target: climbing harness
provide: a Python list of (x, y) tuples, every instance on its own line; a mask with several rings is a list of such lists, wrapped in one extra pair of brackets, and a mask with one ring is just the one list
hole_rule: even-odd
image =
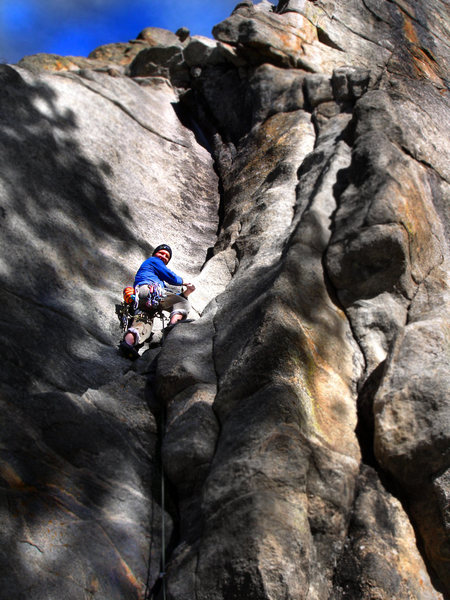
[(164, 295), (164, 291), (161, 285), (157, 284), (152, 284), (148, 286), (149, 290), (149, 294), (145, 304), (149, 308), (158, 306), (160, 302)]
[(115, 305), (115, 309), (122, 328), (123, 332), (127, 332), (131, 320), (144, 322), (145, 323), (151, 323), (157, 316), (161, 321), (162, 328), (164, 329), (166, 317), (163, 313), (162, 309), (155, 307), (150, 311), (141, 311), (135, 314), (134, 310), (132, 305), (128, 304), (125, 301)]
[(115, 305), (115, 310), (120, 322), (122, 330), (125, 332), (128, 328), (129, 320), (133, 318), (133, 314), (132, 307), (124, 301), (121, 303)]
[[(146, 308), (149, 309), (158, 307), (161, 300), (165, 294), (164, 288), (159, 283), (144, 284), (148, 287), (148, 294), (145, 303)], [(141, 300), (139, 290), (140, 286), (138, 285), (134, 288), (128, 287), (124, 289), (124, 301), (132, 306), (136, 311), (138, 308)]]
[(160, 317), (163, 329), (166, 321), (159, 303), (166, 293), (164, 289), (159, 283), (153, 283), (148, 285), (149, 292), (145, 302), (145, 310), (139, 310), (139, 304), (140, 300), (139, 293), (139, 286), (134, 287), (130, 286), (125, 287), (123, 291), (123, 300), (120, 304), (116, 304), (116, 311), (123, 331), (126, 332), (129, 326), (131, 320), (137, 321), (141, 321), (145, 323), (151, 323), (156, 316)]

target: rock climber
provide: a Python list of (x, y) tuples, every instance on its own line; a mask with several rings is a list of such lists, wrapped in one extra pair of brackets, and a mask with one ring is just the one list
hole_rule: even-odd
[[(161, 244), (154, 249), (152, 256), (142, 263), (136, 274), (134, 282), (134, 288), (128, 288), (132, 294), (134, 302), (134, 316), (119, 346), (120, 352), (128, 358), (135, 359), (140, 357), (136, 347), (140, 345), (149, 339), (152, 329), (154, 313), (155, 309), (170, 311), (170, 319), (168, 328), (172, 328), (175, 324), (187, 318), (190, 308), (190, 304), (187, 298), (195, 289), (194, 284), (187, 282), (166, 267), (172, 256), (172, 249), (166, 244)], [(177, 286), (183, 286), (187, 288), (179, 294), (172, 293), (165, 290), (167, 284)]]

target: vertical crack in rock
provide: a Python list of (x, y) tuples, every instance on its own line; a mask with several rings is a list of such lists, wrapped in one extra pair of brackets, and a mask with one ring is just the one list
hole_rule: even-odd
[[(316, 131), (314, 152), (305, 160), (297, 161), (298, 179), (296, 190), (297, 204), (289, 222), (282, 223), (279, 241), (286, 239), (286, 228), (292, 228), (286, 247), (279, 245), (273, 231), (268, 232), (276, 222), (272, 216), (261, 229), (258, 223), (271, 210), (270, 191), (293, 170), (278, 166), (267, 175), (266, 165), (270, 164), (270, 149), (266, 155), (265, 138), (273, 142), (274, 125), (278, 130), (286, 122), (294, 122), (300, 112), (284, 113), (281, 106), (271, 114), (270, 102), (262, 109), (261, 99), (253, 108), (257, 117), (251, 130), (238, 131), (239, 111), (246, 110), (250, 97), (246, 91), (236, 117), (227, 116), (219, 127), (233, 140), (234, 151), (231, 162), (218, 159), (224, 190), (224, 214), (215, 256), (235, 247), (239, 264), (231, 282), (219, 297), (214, 318), (214, 341), (215, 371), (220, 383), (213, 403), (220, 422), (220, 432), (213, 462), (202, 491), (205, 518), (200, 550), (196, 552), (195, 580), (198, 584), (199, 596), (207, 598), (244, 592), (249, 597), (263, 597), (271, 593), (294, 593), (300, 583), (286, 574), (277, 585), (265, 565), (262, 547), (255, 553), (251, 548), (259, 538), (252, 535), (252, 528), (243, 535), (234, 528), (235, 522), (229, 519), (227, 506), (242, 516), (244, 522), (251, 523), (251, 512), (264, 513), (264, 505), (257, 497), (266, 495), (268, 481), (265, 463), (248, 456), (246, 446), (258, 454), (253, 437), (242, 428), (246, 413), (245, 404), (254, 407), (254, 399), (266, 407), (272, 384), (278, 380), (277, 358), (272, 364), (263, 353), (267, 343), (279, 358), (287, 351), (272, 340), (271, 332), (285, 339), (289, 348), (303, 349), (293, 373), (308, 362), (308, 354), (314, 348), (311, 365), (320, 366), (327, 353), (322, 356), (313, 339), (319, 329), (313, 316), (315, 332), (309, 342), (305, 325), (312, 316), (310, 307), (311, 299), (323, 301), (318, 291), (330, 286), (325, 281), (313, 283), (324, 263), (323, 254), (328, 246), (330, 233), (326, 234), (326, 222), (330, 230), (331, 215), (339, 215), (340, 206), (326, 206), (330, 199), (340, 197), (353, 184), (352, 177), (343, 184), (336, 172), (347, 173), (340, 178), (347, 178), (350, 165), (348, 148), (345, 142), (353, 134), (348, 130), (361, 123), (352, 114), (352, 103), (364, 96), (369, 79), (366, 72), (355, 69), (339, 70), (333, 77), (333, 84), (323, 76), (306, 76), (303, 87), (310, 110), (314, 109)], [(303, 458), (313, 466), (305, 475), (307, 503), (297, 503), (297, 510), (304, 506), (310, 537), (301, 537), (304, 549), (297, 555), (292, 547), (288, 554), (297, 556), (298, 564), (305, 564), (303, 571), (306, 578), (300, 586), (321, 598), (329, 586), (328, 582), (335, 572), (336, 592), (347, 589), (345, 564), (341, 574), (336, 567), (344, 564), (347, 551), (342, 552), (343, 538), (348, 527), (350, 543), (354, 545), (356, 536), (352, 524), (357, 512), (368, 519), (373, 512), (368, 495), (361, 501), (354, 500), (351, 490), (356, 483), (358, 489), (365, 477), (374, 484), (374, 498), (384, 499), (391, 526), (386, 525), (384, 540), (388, 538), (388, 527), (405, 527), (402, 516), (394, 516), (402, 509), (395, 506), (395, 501), (380, 485), (375, 471), (353, 471), (353, 479), (347, 480), (348, 494), (341, 505), (328, 497), (328, 493), (315, 479), (327, 481), (323, 465), (330, 462), (330, 454), (322, 456), (320, 418), (313, 405), (319, 397), (320, 411), (324, 411), (328, 399), (320, 394), (320, 379), (315, 383), (315, 376), (307, 373), (303, 381), (313, 384), (314, 392), (310, 392), (301, 385), (299, 421), (305, 428), (303, 442), (298, 444), (298, 449), (304, 448)], [(355, 315), (348, 314), (353, 333), (349, 327), (346, 336), (350, 347), (348, 353), (351, 357), (348, 383), (350, 404), (360, 377), (355, 374), (355, 354), (353, 335), (362, 348), (366, 361), (366, 379), (376, 368), (384, 361), (370, 355), (372, 341), (361, 344), (361, 330), (355, 322)], [(381, 566), (384, 548), (378, 548), (371, 554), (374, 566), (360, 572), (346, 575), (354, 577), (360, 593), (370, 579), (370, 570), (379, 569), (378, 585), (383, 589), (383, 578), (392, 589), (400, 590), (397, 573), (400, 564)], [(380, 224), (393, 242), (393, 250), (403, 244), (407, 252), (403, 254), (406, 264), (412, 263), (405, 223), (382, 220)], [(405, 323), (405, 316), (414, 291), (406, 276), (400, 284), (400, 295), (405, 292), (407, 302), (399, 305), (399, 327)], [(273, 83), (278, 75), (274, 69), (256, 69), (250, 79), (250, 89), (261, 90), (261, 81), (269, 76)], [(285, 294), (295, 271), (295, 279), (305, 288), (303, 298)], [(298, 326), (304, 340), (295, 343), (285, 324), (300, 317)], [(363, 205), (364, 216), (361, 224), (363, 232), (371, 226), (371, 203)], [(283, 554), (284, 542), (269, 527), (264, 537), (272, 539)], [(242, 573), (236, 561), (247, 548), (247, 574)], [(378, 110), (382, 121), (389, 115), (389, 108), (382, 105), (371, 108), (369, 99), (369, 112)], [(353, 560), (368, 561), (360, 552), (364, 547), (353, 546)], [(318, 267), (309, 271), (307, 253), (313, 262), (315, 252), (319, 257)], [(335, 532), (324, 519), (323, 512), (340, 524)], [(322, 565), (320, 578), (307, 566), (314, 562)], [(239, 329), (242, 339), (238, 341), (228, 326), (230, 322)], [(230, 541), (228, 528), (232, 530), (234, 537), (242, 540), (236, 555), (236, 540)], [(276, 506), (277, 493), (267, 497), (267, 506)], [(251, 414), (262, 424), (268, 415), (259, 416), (255, 406)], [(281, 380), (274, 394), (280, 400), (283, 396)], [(361, 155), (362, 143), (353, 150), (357, 161)], [(280, 188), (273, 203), (280, 212)], [(219, 558), (222, 554), (229, 557), (229, 563), (225, 568)], [(242, 311), (242, 319), (238, 311), (251, 303), (253, 312)], [(210, 87), (207, 93), (207, 103), (215, 102)], [(253, 170), (247, 175), (245, 170), (250, 156)], [(341, 280), (335, 287), (337, 295), (342, 296)], [(273, 260), (273, 250), (282, 262), (276, 266)], [(312, 176), (308, 169), (316, 163), (317, 174)], [(206, 77), (201, 83), (202, 93), (209, 82)], [(364, 132), (357, 130), (355, 137), (359, 140)], [(284, 382), (289, 369), (289, 361), (285, 366)], [(260, 281), (262, 285), (250, 284), (251, 279)], [(216, 112), (215, 119), (220, 122), (222, 115)], [(408, 578), (408, 570), (403, 568), (403, 577)], [(406, 232), (406, 243), (402, 238), (401, 230)], [(330, 539), (335, 550), (330, 555)], [(279, 422), (274, 430), (284, 429)], [(265, 482), (263, 486), (257, 483), (260, 477)], [(394, 553), (396, 544), (392, 539), (391, 546)], [(174, 590), (181, 584), (177, 577)], [(399, 178), (392, 178), (394, 184), (399, 184)], [(273, 453), (269, 453), (271, 463), (275, 459)], [(241, 469), (248, 475), (242, 480)], [(348, 308), (349, 301), (344, 299), (344, 307)], [(240, 504), (240, 498), (245, 498), (245, 505)], [(287, 82), (285, 77), (279, 92)], [(337, 370), (342, 375), (342, 363)], [(400, 276), (394, 273), (393, 282)], [(329, 437), (326, 443), (334, 445)], [(243, 447), (236, 445), (238, 438)], [(359, 173), (356, 184), (362, 179)], [(349, 441), (353, 435), (350, 427)], [(281, 492), (278, 502), (283, 502)], [(216, 570), (217, 560), (221, 570)], [(239, 356), (239, 363), (232, 357)], [(271, 307), (277, 305), (276, 313)], [(355, 499), (361, 496), (358, 490)]]
[[(298, 181), (296, 176), (299, 164), (303, 163), (303, 159), (291, 153), (295, 147), (286, 147), (289, 150), (289, 161), (294, 161), (295, 169), (280, 169), (271, 167), (269, 171), (265, 164), (271, 165), (272, 159), (270, 153), (264, 153), (264, 136), (268, 136), (271, 141), (275, 133), (284, 136), (287, 130), (285, 123), (289, 125), (289, 131), (292, 131), (291, 122), (302, 122), (305, 119), (300, 112), (285, 115), (274, 115), (257, 127), (246, 139), (240, 151), (238, 146), (235, 162), (237, 172), (242, 179), (242, 187), (237, 187), (232, 172), (228, 178), (230, 183), (225, 182), (225, 194), (232, 184), (235, 188), (233, 196), (229, 196), (233, 202), (226, 205), (226, 211), (236, 211), (235, 221), (240, 211), (246, 215), (240, 219), (241, 229), (236, 233), (236, 237), (229, 239), (240, 248), (239, 268), (227, 289), (218, 299), (220, 307), (216, 314), (215, 321), (219, 326), (215, 337), (215, 353), (217, 352), (217, 370), (221, 376), (222, 385), (220, 386), (215, 400), (216, 411), (221, 423), (219, 444), (212, 467), (213, 471), (209, 475), (203, 492), (204, 509), (210, 504), (212, 512), (208, 519), (209, 510), (206, 508), (205, 530), (202, 537), (202, 546), (206, 544), (204, 551), (199, 554), (199, 562), (196, 572), (204, 584), (206, 572), (215, 567), (210, 562), (208, 567), (205, 564), (205, 559), (213, 549), (210, 547), (209, 538), (213, 534), (217, 536), (216, 526), (227, 535), (220, 524), (224, 517), (220, 516), (223, 510), (214, 508), (215, 502), (211, 503), (217, 492), (211, 493), (215, 486), (223, 487), (223, 475), (218, 480), (218, 472), (223, 471), (224, 465), (229, 464), (230, 469), (233, 469), (233, 462), (227, 456), (228, 451), (223, 450), (232, 440), (229, 438), (231, 430), (233, 437), (241, 438), (245, 447), (249, 443), (244, 441), (249, 437), (242, 427), (242, 421), (236, 421), (235, 412), (239, 413), (239, 405), (244, 402), (244, 398), (261, 397), (261, 401), (264, 406), (267, 402), (265, 399), (273, 384), (263, 375), (262, 380), (253, 387), (252, 382), (245, 376), (244, 371), (233, 372), (236, 371), (237, 364), (231, 359), (231, 362), (226, 359), (224, 351), (228, 354), (231, 350), (235, 355), (239, 355), (245, 365), (245, 371), (252, 374), (252, 378), (256, 383), (259, 379), (254, 375), (262, 369), (257, 364), (246, 364), (246, 355), (253, 363), (254, 341), (260, 339), (259, 344), (266, 345), (274, 345), (271, 340), (274, 333), (277, 337), (285, 337), (287, 333), (287, 351), (293, 355), (288, 359), (293, 368), (293, 374), (297, 369), (303, 369), (302, 365), (307, 355), (304, 352), (312, 353), (314, 355), (307, 359), (311, 361), (311, 366), (317, 362), (326, 361), (326, 351), (324, 357), (320, 358), (320, 352), (314, 348), (313, 337), (309, 343), (308, 335), (304, 326), (300, 326), (301, 337), (304, 338), (299, 347), (302, 348), (300, 362), (296, 358), (293, 363), (292, 360), (296, 354), (295, 330), (290, 331), (286, 326), (288, 322), (282, 315), (284, 311), (288, 319), (296, 319), (295, 313), (298, 309), (293, 309), (290, 303), (296, 304), (300, 301), (301, 312), (310, 311), (311, 300), (306, 292), (301, 299), (295, 300), (295, 290), (289, 291), (289, 301), (286, 302), (286, 289), (291, 286), (288, 284), (289, 278), (284, 275), (282, 267), (273, 262), (272, 248), (277, 250), (275, 256), (280, 257), (281, 246), (278, 245), (278, 238), (273, 232), (269, 233), (265, 241), (270, 252), (265, 252), (264, 243), (262, 245), (260, 240), (256, 253), (252, 246), (252, 239), (256, 234), (261, 238), (259, 230), (254, 228), (254, 220), (248, 211), (256, 212), (258, 208), (252, 200), (245, 197), (253, 189), (262, 201), (266, 211), (270, 204), (268, 201), (278, 201), (279, 204), (281, 196), (273, 196), (273, 200), (271, 200), (271, 189), (280, 187), (280, 176), (282, 182), (287, 179), (289, 183), (288, 189), (295, 190)], [(322, 253), (325, 246), (321, 246), (322, 241), (320, 232), (323, 231), (324, 236), (326, 224), (329, 222), (329, 214), (335, 210), (335, 205), (327, 209), (326, 206), (329, 197), (329, 188), (335, 183), (335, 174), (339, 168), (348, 166), (345, 157), (344, 146), (340, 146), (333, 160), (330, 155), (334, 152), (332, 142), (328, 144), (328, 157), (325, 151), (324, 164), (318, 174), (320, 180), (314, 184), (316, 188), (316, 203), (318, 207), (312, 207), (313, 198), (308, 209), (308, 217), (304, 224), (301, 223), (301, 231), (295, 232), (301, 238), (300, 246), (303, 252), (310, 246), (311, 259), (318, 261), (319, 271), (321, 270)], [(308, 502), (296, 502), (291, 509), (299, 511), (299, 515), (303, 514), (302, 520), (307, 523), (309, 519), (317, 546), (321, 548), (320, 538), (328, 540), (331, 533), (323, 521), (320, 524), (316, 521), (315, 513), (321, 503), (322, 507), (328, 506), (332, 514), (336, 510), (332, 508), (335, 501), (321, 500), (321, 498), (327, 498), (327, 492), (323, 487), (310, 481), (308, 485)], [(241, 488), (237, 486), (236, 493), (230, 496), (230, 490), (222, 488), (227, 497), (230, 496), (230, 507), (234, 511), (239, 505), (238, 503), (234, 509), (235, 502), (239, 503), (239, 498), (252, 498), (249, 508), (255, 502), (254, 510), (258, 511), (263, 508), (264, 503), (260, 505), (258, 497), (261, 493), (263, 498), (267, 496), (268, 506), (277, 501), (278, 494), (274, 490), (272, 499), (263, 488), (259, 489), (258, 480), (260, 476), (266, 485), (269, 482), (267, 469), (272, 470), (274, 467), (268, 467), (273, 458), (273, 451), (268, 451), (267, 458), (261, 462), (255, 462), (255, 488), (253, 491), (237, 491)], [(264, 559), (259, 568), (255, 562), (255, 580), (250, 573), (246, 583), (243, 581), (242, 584), (231, 581), (236, 577), (238, 582), (240, 577), (232, 560), (230, 566), (230, 578), (229, 584), (223, 578), (224, 573), (217, 574), (222, 583), (219, 581), (216, 583), (224, 587), (221, 593), (228, 594), (235, 588), (233, 586), (242, 585), (249, 594), (254, 593), (251, 586), (256, 585), (259, 590), (261, 584), (266, 590), (274, 589), (275, 583), (269, 572), (265, 572)], [(308, 439), (322, 418), (318, 415), (313, 416), (316, 409), (313, 409), (309, 390), (299, 381), (300, 387), (298, 392), (304, 396), (304, 407), (300, 408), (300, 405), (297, 410), (300, 408), (299, 423), (304, 423), (305, 431), (298, 440), (303, 440), (297, 448), (304, 448), (306, 456), (311, 452), (307, 448), (313, 442)], [(261, 166), (256, 166), (257, 181), (261, 181), (261, 167), (264, 168), (264, 172), (273, 173), (270, 177), (265, 177), (268, 184), (266, 188), (260, 184), (255, 188), (246, 183), (247, 176), (240, 166), (240, 156), (246, 156), (249, 152), (247, 148), (251, 148), (254, 140), (263, 140), (262, 146), (259, 141), (257, 148), (262, 148), (260, 162)], [(255, 309), (253, 306), (251, 313), (243, 314), (242, 326), (238, 326), (244, 343), (240, 350), (236, 348), (236, 341), (241, 345), (241, 342), (227, 325), (231, 322), (235, 327), (237, 325), (235, 321), (249, 301), (263, 303), (259, 319), (263, 319), (256, 322), (246, 331), (246, 328), (254, 321)], [(286, 431), (283, 433), (283, 425), (273, 425), (275, 439), (280, 436), (280, 441), (285, 437), (288, 447), (290, 446), (289, 438), (295, 434), (294, 421), (291, 425), (286, 424)], [(313, 462), (315, 465), (314, 470), (309, 472), (322, 471), (322, 478), (325, 472), (323, 471), (326, 452), (321, 457), (321, 443), (313, 444), (315, 457)], [(311, 540), (307, 543), (310, 547), (308, 551), (304, 546), (308, 563), (317, 559), (320, 552), (325, 552), (328, 541), (323, 542), (323, 551), (313, 550), (314, 544), (311, 545)], [(339, 136), (348, 123), (349, 116), (339, 120), (339, 124), (335, 124), (334, 129), (331, 127), (329, 133), (331, 138)], [(274, 389), (280, 400), (284, 397), (282, 391), (285, 385), (287, 390), (290, 386), (288, 379), (282, 377)], [(280, 222), (285, 232), (279, 238), (281, 242), (292, 227), (292, 212), (289, 219)], [(309, 150), (302, 149), (304, 154), (313, 149), (315, 136), (309, 133), (306, 139), (303, 133), (296, 139), (303, 140), (302, 143), (309, 139)], [(304, 275), (299, 277), (300, 282), (304, 279), (307, 281), (308, 277), (314, 277), (314, 268), (307, 268)], [(310, 583), (314, 587), (317, 586), (319, 590), (324, 585), (326, 586), (324, 574), (323, 577), (314, 583)], [(339, 508), (338, 511), (343, 510), (343, 515), (351, 504), (352, 493), (347, 496), (344, 504), (347, 505), (347, 509)], [(232, 485), (233, 480), (240, 481), (240, 476), (236, 478), (237, 472), (231, 477), (226, 477), (227, 485)], [(299, 585), (289, 578), (281, 585), (288, 589), (293, 585)], [(263, 353), (264, 363), (267, 364), (266, 374), (272, 373), (274, 368), (268, 363)], [(273, 543), (280, 544), (279, 535), (274, 531), (268, 535), (274, 536)], [(338, 457), (340, 453), (338, 451), (335, 458), (337, 471), (341, 469), (337, 466), (341, 460)], [(311, 385), (314, 385), (314, 376), (308, 375), (305, 380), (310, 380)], [(291, 237), (290, 246), (295, 245), (296, 239), (294, 234)], [(348, 384), (349, 385), (352, 379), (353, 364), (350, 364), (350, 378)], [(263, 286), (252, 284), (251, 282), (260, 280)], [(279, 352), (279, 343), (275, 344), (275, 355)], [(247, 542), (243, 542), (238, 546), (242, 549), (247, 546)], [(246, 222), (252, 224), (252, 229), (247, 230)], [(321, 560), (329, 564), (329, 559), (322, 556)], [(257, 420), (266, 419), (263, 412)], [(255, 178), (255, 172), (248, 173), (250, 177)], [(278, 501), (283, 505), (283, 493)], [(249, 559), (253, 564), (252, 552), (250, 551)], [(291, 260), (292, 266), (287, 269), (292, 269), (296, 263)], [(294, 456), (299, 452), (294, 450), (295, 446), (292, 446)], [(235, 400), (238, 396), (241, 399), (237, 405)], [(278, 363), (279, 357), (276, 356), (274, 365)], [(241, 536), (244, 532), (236, 532), (235, 535)], [(230, 421), (235, 424), (230, 431)], [(222, 506), (225, 509), (227, 503), (223, 504), (224, 499), (222, 499)], [(222, 543), (227, 543), (227, 537), (224, 537)], [(232, 551), (231, 547), (225, 550), (226, 553)], [(260, 585), (256, 583), (259, 578), (262, 578)], [(320, 202), (325, 203), (323, 208), (320, 208)], [(227, 214), (225, 214), (224, 224), (226, 225)], [(289, 253), (284, 252), (288, 261)], [(281, 350), (281, 355), (284, 355), (286, 350)], [(217, 518), (219, 521), (215, 526), (211, 524), (216, 522)], [(208, 581), (211, 581), (211, 575), (208, 575)], [(275, 382), (280, 375), (275, 375)], [(326, 569), (333, 569), (331, 564)], [(273, 217), (269, 223), (274, 224)], [(292, 137), (291, 145), (296, 138)], [(274, 304), (275, 312), (270, 305)], [(279, 434), (275, 432), (281, 427)], [(327, 396), (321, 398), (324, 402)], [(319, 434), (319, 439), (325, 432)], [(248, 517), (245, 517), (245, 522), (248, 522)], [(280, 160), (279, 154), (275, 159)], [(313, 475), (309, 479), (315, 480)], [(327, 296), (324, 289), (324, 298)], [(352, 450), (357, 453), (356, 447)], [(235, 448), (239, 455), (238, 447)], [(256, 573), (261, 573), (257, 578)], [(282, 303), (279, 302), (278, 297), (281, 299)], [(288, 479), (284, 485), (288, 485)], [(254, 538), (254, 544), (258, 538)], [(214, 555), (218, 549), (214, 549)], [(177, 582), (171, 584), (176, 586)], [(312, 258), (317, 255), (317, 259)], [(323, 283), (319, 285), (325, 287)], [(314, 506), (314, 510), (309, 509)], [(291, 434), (290, 428), (293, 427)], [(253, 462), (251, 459), (249, 465)], [(251, 484), (251, 478), (248, 483)], [(281, 314), (279, 309), (282, 308)]]
[[(424, 534), (414, 514), (414, 497), (431, 496), (424, 486), (419, 494), (411, 480), (407, 481), (404, 474), (392, 472), (383, 460), (379, 435), (384, 437), (385, 417), (379, 410), (385, 403), (383, 397), (387, 393), (392, 365), (398, 347), (409, 328), (410, 316), (418, 290), (443, 261), (443, 250), (438, 240), (443, 238), (432, 206), (431, 195), (425, 172), (408, 158), (403, 158), (394, 150), (392, 142), (384, 143), (382, 162), (368, 149), (361, 155), (367, 136), (376, 135), (379, 127), (374, 109), (378, 103), (381, 118), (386, 119), (386, 110), (393, 111), (382, 96), (372, 94), (368, 100), (373, 116), (364, 107), (368, 103), (364, 96), (358, 103), (354, 160), (348, 187), (341, 195), (339, 209), (336, 214), (333, 237), (327, 257), (327, 265), (335, 285), (341, 286), (338, 295), (345, 308), (366, 358), (367, 366), (359, 398), (362, 421), (358, 433), (368, 435), (368, 441), (362, 445), (363, 453), (371, 464), (381, 471), (382, 479), (390, 481), (388, 488), (401, 498), (420, 534)], [(385, 156), (390, 156), (389, 173), (395, 173), (395, 184), (389, 186), (390, 194), (375, 182), (385, 168)], [(376, 237), (371, 236), (370, 231), (378, 231), (384, 239), (382, 252), (376, 250)], [(370, 244), (373, 255), (370, 260), (372, 271), (364, 265), (364, 255), (367, 251), (366, 243)], [(391, 434), (398, 429), (399, 412), (392, 407), (395, 412), (394, 420), (390, 422)], [(341, 252), (339, 276), (333, 270), (336, 266), (336, 251)], [(369, 204), (366, 209), (360, 200), (368, 191)], [(428, 254), (417, 254), (417, 246), (428, 248)], [(349, 259), (347, 274), (340, 268)], [(377, 153), (383, 147), (378, 134)], [(383, 256), (389, 247), (391, 252), (386, 262)], [(364, 177), (360, 168), (368, 168), (368, 176)], [(444, 465), (446, 459), (442, 455), (438, 465)], [(374, 440), (375, 454), (371, 452), (372, 436)], [(393, 246), (397, 230), (401, 236)], [(435, 445), (440, 436), (438, 432), (433, 437)], [(367, 310), (371, 306), (372, 317), (368, 319)], [(383, 198), (389, 198), (388, 203), (383, 209)], [(417, 407), (415, 419), (422, 419)], [(389, 318), (394, 329), (386, 328)], [(407, 193), (407, 200), (401, 201), (402, 193)], [(364, 227), (357, 232), (358, 220)], [(376, 271), (378, 261), (382, 279)], [(394, 133), (393, 143), (397, 142), (398, 134)], [(395, 214), (399, 226), (391, 219)], [(375, 300), (382, 295), (382, 304)], [(399, 270), (389, 273), (385, 268)], [(407, 203), (415, 208), (408, 210)], [(429, 561), (430, 552), (425, 551)], [(404, 267), (398, 269), (403, 260)], [(341, 285), (347, 282), (344, 290)], [(363, 216), (359, 217), (362, 208)]]

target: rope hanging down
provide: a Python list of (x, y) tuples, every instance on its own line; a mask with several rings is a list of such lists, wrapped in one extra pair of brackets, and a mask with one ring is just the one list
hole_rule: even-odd
[[(166, 600), (166, 583), (165, 579), (166, 571), (166, 557), (165, 550), (166, 546), (165, 525), (165, 479), (161, 452), (160, 455), (161, 487), (160, 485), (161, 497), (161, 557), (160, 566), (161, 566), (159, 575), (151, 589), (149, 589), (149, 582), (151, 567), (151, 548), (150, 551), (146, 590), (144, 600), (155, 600), (159, 594), (160, 585), (162, 592), (162, 600)], [(161, 424), (160, 431), (162, 435), (165, 430), (165, 425), (164, 408), (161, 409)], [(164, 328), (164, 317), (161, 310), (160, 316)], [(153, 496), (152, 498), (152, 515), (153, 513)]]

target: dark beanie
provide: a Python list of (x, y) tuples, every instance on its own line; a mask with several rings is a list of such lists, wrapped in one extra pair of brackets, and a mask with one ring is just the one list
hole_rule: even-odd
[(161, 250), (165, 250), (168, 252), (169, 252), (170, 257), (169, 260), (170, 260), (172, 256), (172, 252), (171, 247), (165, 244), (161, 244), (155, 248), (152, 254), (153, 257), (157, 252)]

